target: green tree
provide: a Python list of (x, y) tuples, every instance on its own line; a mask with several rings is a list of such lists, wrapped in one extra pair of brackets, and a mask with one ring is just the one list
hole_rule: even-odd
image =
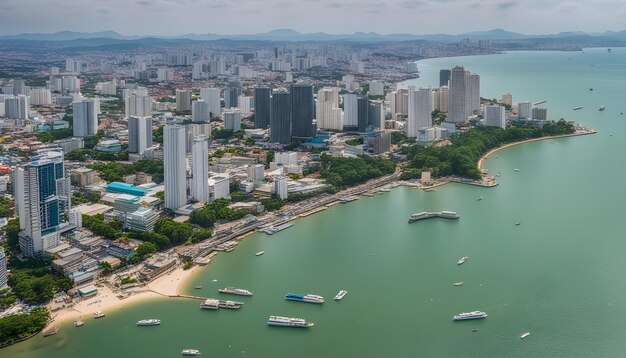
[(18, 235), (20, 231), (20, 226), (18, 218), (14, 218), (8, 220), (7, 224), (4, 229), (8, 244), (12, 249), (17, 250), (19, 247), (19, 239)]
[(144, 257), (152, 254), (157, 252), (157, 247), (154, 243), (150, 242), (143, 242), (143, 243), (139, 245), (136, 249), (137, 254), (141, 257)]

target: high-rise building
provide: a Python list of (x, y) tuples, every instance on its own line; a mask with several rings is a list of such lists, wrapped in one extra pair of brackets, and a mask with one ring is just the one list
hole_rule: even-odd
[(182, 90), (176, 89), (176, 110), (180, 112), (189, 111), (191, 111), (191, 102), (192, 94), (191, 90)]
[(98, 129), (98, 117), (97, 115), (99, 107), (97, 101), (93, 99), (87, 99), (83, 100), (72, 102), (73, 108), (73, 137), (89, 137), (95, 135)]
[(379, 81), (370, 81), (369, 84), (369, 90), (368, 95), (375, 96), (383, 96), (384, 94), (384, 83)]
[(480, 110), (480, 79), (479, 75), (470, 73), (468, 70), (466, 73), (466, 104), (467, 108), (466, 111), (466, 115), (470, 115), (475, 114)]
[(48, 105), (52, 104), (52, 98), (51, 91), (48, 89), (33, 89), (30, 93), (30, 104), (33, 105)]
[(197, 100), (192, 102), (192, 122), (209, 122), (210, 118), (209, 104), (203, 100)]
[(532, 119), (535, 120), (539, 120), (546, 121), (547, 119), (547, 109), (545, 108), (541, 108), (536, 107), (532, 108)]
[(467, 120), (466, 105), (466, 72), (464, 68), (457, 66), (451, 70), (449, 89), (449, 107), (447, 119), (448, 122), (457, 123), (463, 123)]
[(446, 86), (442, 86), (440, 87), (438, 92), (439, 100), (439, 106), (437, 109), (442, 112), (448, 112), (449, 108), (449, 90), (447, 84)]
[(265, 167), (261, 164), (257, 164), (253, 165), (249, 165), (247, 169), (248, 179), (254, 182), (259, 182), (264, 180), (265, 176)]
[(379, 100), (373, 100), (369, 102), (368, 117), (368, 124), (373, 127), (383, 129), (385, 128), (385, 123), (384, 106), (383, 101)]
[(70, 209), (70, 181), (65, 172), (62, 151), (47, 151), (31, 158), (29, 164), (16, 168), (15, 177), (15, 196), (16, 206), (20, 222), (19, 245), (25, 257), (32, 257), (40, 255), (43, 251), (58, 244), (60, 239), (59, 229)]
[(0, 247), (0, 290), (1, 290), (7, 287), (8, 282), (7, 263), (7, 257), (5, 253), (4, 248)]
[(238, 99), (241, 94), (241, 89), (237, 87), (232, 87), (234, 88), (228, 88), (224, 89), (224, 96), (225, 108), (238, 107)]
[(274, 177), (274, 192), (276, 196), (282, 200), (286, 199), (288, 196), (288, 191), (287, 178), (281, 175)]
[(192, 172), (191, 195), (193, 199), (201, 203), (205, 203), (209, 201), (208, 172), (208, 141), (204, 137), (199, 137), (194, 142), (192, 150)]
[(241, 111), (241, 113), (242, 117), (247, 118), (245, 117), (250, 117), (251, 113), (251, 109), (253, 105), (253, 97), (240, 95), (238, 99), (238, 107)]
[(316, 106), (316, 111), (317, 127), (321, 129), (342, 130), (343, 126), (342, 112), (339, 106), (339, 98), (337, 88), (325, 88), (318, 91)]
[(291, 85), (291, 104), (292, 118), (291, 137), (299, 140), (309, 138), (315, 136), (316, 129), (313, 123), (314, 115), (314, 105), (313, 88), (311, 84), (299, 83)]
[(490, 105), (485, 107), (485, 124), (488, 126), (499, 127), (505, 130), (506, 126), (505, 111), (505, 106), (495, 105)]
[(152, 117), (146, 117), (130, 116), (128, 119), (128, 153), (137, 153), (142, 154), (147, 148), (152, 146)]
[(408, 103), (408, 117), (406, 125), (406, 133), (408, 138), (417, 138), (418, 130), (423, 128), (432, 127), (432, 90), (420, 88), (420, 89), (416, 91), (414, 86), (409, 86)]
[(357, 97), (357, 119), (358, 123), (357, 128), (359, 132), (365, 132), (369, 124), (369, 111), (370, 107), (369, 105), (369, 101), (367, 97)]
[(180, 125), (166, 125), (164, 128), (164, 156), (165, 208), (173, 210), (176, 210), (183, 206), (187, 203), (186, 164), (186, 143), (187, 137), (185, 127)]
[(237, 108), (232, 108), (223, 110), (224, 129), (234, 131), (232, 132), (237, 132), (241, 130), (241, 110)]
[(440, 87), (444, 86), (448, 86), (448, 82), (450, 81), (451, 75), (451, 70), (445, 69), (441, 69), (439, 79), (440, 77), (439, 85)]
[(524, 102), (519, 102), (518, 105), (518, 118), (521, 119), (531, 119), (532, 115), (531, 111), (532, 109), (532, 104), (529, 100)]
[(173, 70), (166, 68), (160, 68), (158, 69), (157, 70), (157, 80), (161, 82), (165, 82), (172, 81), (173, 79)]
[(204, 101), (208, 103), (210, 116), (215, 117), (219, 117), (220, 113), (221, 103), (220, 94), (220, 90), (217, 88), (201, 88), (200, 91), (200, 96)]
[(66, 59), (66, 71), (64, 72), (70, 73), (79, 74), (83, 72), (83, 63), (80, 61), (69, 58), (70, 59)]
[(342, 94), (343, 102), (344, 116), (344, 120), (343, 124), (344, 128), (358, 128), (358, 111), (357, 94)]
[(25, 95), (19, 95), (15, 96), (6, 97), (4, 100), (5, 117), (11, 119), (18, 119), (20, 120), (29, 119), (30, 104), (29, 103), (29, 97)]
[(501, 103), (505, 105), (507, 105), (512, 106), (513, 102), (512, 101), (512, 95), (509, 93), (502, 95)]
[(270, 123), (270, 99), (271, 91), (269, 87), (256, 87), (254, 90), (254, 98), (255, 120), (255, 128), (260, 128), (265, 129), (269, 127)]
[(125, 117), (133, 116), (137, 116), (141, 117), (152, 116), (152, 98), (148, 96), (142, 96), (135, 93), (131, 93), (131, 94), (125, 97)]
[(389, 94), (390, 110), (391, 108), (392, 119), (397, 120), (399, 114), (405, 116), (408, 114), (408, 91), (405, 89), (399, 89), (394, 91)]
[(284, 90), (280, 90), (273, 93), (271, 98), (270, 115), (270, 138), (271, 142), (276, 142), (282, 144), (291, 144), (291, 120), (292, 116), (291, 111), (291, 102), (290, 93)]

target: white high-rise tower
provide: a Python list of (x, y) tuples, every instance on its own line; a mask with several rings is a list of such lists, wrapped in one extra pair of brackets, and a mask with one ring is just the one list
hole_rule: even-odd
[(195, 141), (192, 148), (192, 174), (193, 176), (191, 186), (191, 196), (197, 201), (201, 203), (205, 203), (209, 201), (208, 172), (208, 140), (204, 137), (198, 137)]
[(187, 203), (186, 164), (186, 131), (184, 126), (180, 125), (167, 125), (164, 129), (164, 157), (165, 207), (172, 210), (176, 210), (183, 206)]

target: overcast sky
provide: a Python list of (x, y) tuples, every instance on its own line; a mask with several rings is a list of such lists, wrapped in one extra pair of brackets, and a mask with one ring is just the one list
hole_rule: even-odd
[(384, 33), (409, 33), (413, 34), (442, 33), (454, 34), (498, 28), (530, 34), (542, 34), (566, 31), (617, 31), (626, 29), (626, 0), (620, 0), (346, 0), (0, 0), (0, 34), (4, 35), (31, 32), (81, 31), (88, 32), (111, 30), (127, 35), (175, 35), (187, 33), (208, 33), (231, 34), (259, 33), (279, 28), (290, 28), (303, 32), (349, 33), (359, 31)]

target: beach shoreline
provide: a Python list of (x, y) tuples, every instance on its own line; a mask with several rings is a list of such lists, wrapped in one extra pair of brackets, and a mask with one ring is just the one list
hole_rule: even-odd
[(509, 143), (492, 149), (480, 158), (477, 164), (479, 170), (482, 170), (484, 162), (489, 156), (503, 149), (522, 144), (539, 141), (553, 139), (578, 136), (594, 134), (598, 132), (593, 129), (582, 129), (574, 132), (574, 133), (559, 135), (542, 137), (529, 139), (521, 141)]
[(118, 297), (119, 293), (116, 293), (107, 286), (103, 285), (98, 287), (98, 294), (93, 297), (83, 300), (71, 307), (67, 307), (51, 313), (51, 322), (44, 329), (44, 331), (51, 326), (58, 326), (72, 321), (92, 319), (94, 312), (101, 311), (105, 314), (107, 314), (119, 311), (144, 301), (151, 300), (169, 298), (175, 298), (181, 294), (186, 284), (200, 266), (195, 266), (188, 270), (184, 270), (180, 267), (162, 275), (137, 291), (132, 292), (129, 296), (122, 298)]

